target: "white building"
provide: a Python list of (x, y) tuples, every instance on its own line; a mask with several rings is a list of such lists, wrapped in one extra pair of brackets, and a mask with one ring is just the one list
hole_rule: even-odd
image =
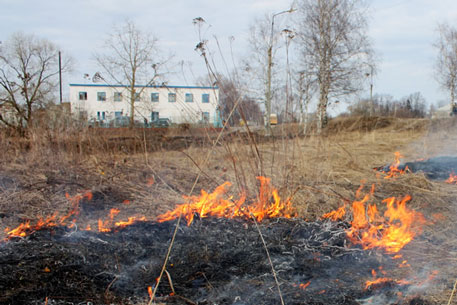
[(442, 118), (446, 118), (452, 116), (450, 115), (454, 115), (454, 111), (455, 111), (453, 107), (451, 107), (451, 104), (447, 104), (435, 110), (433, 114), (432, 115), (432, 119)]
[[(218, 112), (219, 90), (217, 87), (164, 86), (163, 86), (136, 86), (136, 91), (138, 95), (135, 101), (135, 108), (134, 119), (140, 123), (156, 121), (159, 118), (166, 118), (170, 119), (172, 123), (201, 123), (212, 124), (216, 126), (220, 125), (220, 117)], [(126, 117), (130, 117), (130, 94), (126, 87), (121, 85), (81, 84), (70, 84), (70, 95), (71, 111), (74, 115), (87, 118), (91, 122), (108, 123), (115, 118)]]

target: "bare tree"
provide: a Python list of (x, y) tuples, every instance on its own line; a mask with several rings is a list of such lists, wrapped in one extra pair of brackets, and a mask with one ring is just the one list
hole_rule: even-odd
[(135, 103), (142, 94), (146, 87), (156, 85), (163, 81), (164, 74), (161, 71), (169, 59), (165, 59), (161, 57), (157, 38), (151, 34), (141, 31), (133, 22), (127, 21), (120, 27), (114, 29), (113, 35), (111, 33), (105, 43), (106, 53), (96, 53), (95, 58), (100, 67), (103, 71), (103, 79), (111, 85), (120, 85), (124, 86), (128, 93), (128, 99), (130, 106), (130, 126), (134, 126), (135, 107)]
[(330, 99), (354, 93), (362, 89), (362, 81), (365, 76), (365, 71), (368, 64), (374, 65), (371, 61), (373, 51), (366, 33), (367, 29), (366, 7), (363, 0), (301, 0), (299, 3), (300, 21), (298, 34), (303, 63), (306, 68), (319, 87), (319, 95), (317, 115), (318, 123), (318, 133), (325, 126)]
[(457, 29), (445, 23), (439, 25), (438, 28), (439, 37), (437, 41), (434, 45), (438, 51), (438, 54), (435, 66), (436, 76), (437, 80), (443, 88), (449, 91), (450, 97), (450, 101), (451, 111), (457, 107), (455, 97), (457, 86)]
[(250, 47), (249, 57), (245, 59), (243, 64), (244, 72), (244, 76), (250, 85), (250, 95), (258, 100), (263, 100), (265, 104), (265, 126), (268, 134), (271, 134), (270, 116), (274, 98), (279, 93), (277, 88), (280, 88), (279, 75), (280, 60), (276, 53), (282, 45), (280, 40), (281, 36), (281, 32), (279, 28), (275, 28), (275, 17), (283, 14), (292, 12), (294, 10), (289, 10), (274, 14), (270, 16), (266, 15), (264, 18), (256, 20), (250, 29), (249, 43)]
[[(58, 84), (58, 75), (59, 71), (58, 58), (58, 49), (56, 45), (45, 39), (40, 39), (34, 36), (21, 33), (17, 33), (12, 35), (10, 39), (0, 46), (0, 122), (7, 126), (14, 128), (23, 133), (28, 126), (31, 126), (34, 110), (52, 101)], [(63, 70), (68, 70), (70, 66), (71, 58), (68, 56), (62, 67)]]
[(302, 125), (303, 134), (306, 135), (308, 123), (308, 111), (311, 100), (316, 90), (315, 85), (310, 74), (305, 71), (299, 71), (298, 88), (298, 104), (300, 111), (300, 122)]

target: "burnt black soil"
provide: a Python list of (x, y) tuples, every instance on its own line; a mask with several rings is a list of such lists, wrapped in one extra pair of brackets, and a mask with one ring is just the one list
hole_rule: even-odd
[[(457, 174), (457, 157), (453, 156), (440, 156), (421, 161), (414, 161), (403, 163), (397, 167), (399, 169), (404, 171), (407, 167), (410, 172), (422, 172), (428, 179), (437, 180), (445, 180), (449, 178), (450, 174)], [(382, 171), (389, 172), (389, 165), (381, 167), (375, 169)]]
[[(0, 244), (0, 304), (46, 304), (66, 304), (135, 304), (148, 301), (147, 286), (154, 286), (164, 260), (175, 222), (158, 223), (140, 222), (116, 232), (104, 233), (81, 231), (61, 227), (44, 229), (33, 233), (25, 238), (16, 238)], [(346, 238), (345, 230), (348, 224), (341, 222), (306, 222), (302, 220), (277, 219), (263, 222), (260, 227), (277, 273), (285, 304), (368, 304), (371, 298), (382, 295), (383, 304), (431, 304), (419, 298), (397, 300), (398, 292), (406, 288), (391, 282), (364, 290), (364, 282), (371, 278), (371, 270), (382, 266), (386, 269), (395, 268), (395, 262), (387, 256), (375, 251), (364, 251), (350, 245)], [(254, 223), (242, 220), (205, 218), (194, 222), (191, 226), (181, 226), (167, 267), (176, 295), (170, 296), (171, 289), (170, 282), (165, 275), (158, 289), (157, 299), (166, 304), (280, 304), (279, 296), (266, 253), (258, 231)], [(300, 288), (301, 283), (310, 285), (305, 289)]]

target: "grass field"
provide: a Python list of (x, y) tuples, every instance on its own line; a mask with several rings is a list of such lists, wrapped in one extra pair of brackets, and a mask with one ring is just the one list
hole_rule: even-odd
[(424, 119), (364, 118), (332, 119), (324, 135), (298, 135), (298, 126), (275, 126), (274, 137), (266, 138), (260, 132), (232, 131), (180, 130), (174, 129), (158, 131), (145, 130), (63, 130), (59, 132), (42, 130), (32, 131), (28, 139), (20, 139), (3, 135), (0, 139), (0, 232), (13, 227), (26, 220), (34, 221), (57, 212), (64, 214), (70, 209), (70, 203), (66, 197), (90, 191), (94, 194), (92, 212), (81, 216), (80, 223), (96, 226), (97, 219), (106, 217), (111, 207), (120, 209), (119, 218), (141, 215), (151, 219), (173, 208), (176, 204), (183, 203), (183, 196), (199, 194), (201, 189), (211, 191), (226, 181), (233, 183), (230, 192), (235, 196), (243, 191), (250, 197), (255, 197), (258, 191), (258, 176), (269, 177), (282, 198), (290, 198), (300, 217), (313, 220), (347, 202), (353, 202), (358, 186), (376, 184), (374, 198), (379, 201), (392, 196), (401, 197), (407, 194), (412, 196), (410, 207), (423, 213), (431, 221), (423, 233), (431, 243), (421, 242), (409, 250), (412, 257), (419, 262), (433, 261), (444, 267), (440, 270), (446, 278), (429, 297), (437, 302), (446, 303), (456, 276), (454, 268), (457, 258), (457, 227), (456, 222), (457, 186), (429, 180), (421, 173), (410, 174), (387, 180), (372, 168), (389, 164), (394, 161), (394, 152), (399, 151), (409, 161), (441, 155), (457, 155), (457, 120), (432, 121)]

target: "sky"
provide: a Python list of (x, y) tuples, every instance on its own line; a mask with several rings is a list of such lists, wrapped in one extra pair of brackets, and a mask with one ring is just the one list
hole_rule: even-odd
[[(103, 51), (103, 42), (116, 24), (120, 24), (128, 18), (136, 23), (142, 30), (151, 32), (158, 38), (163, 52), (173, 54), (174, 62), (170, 85), (195, 85), (196, 78), (203, 76), (206, 72), (204, 61), (194, 49), (199, 40), (197, 30), (191, 21), (198, 16), (204, 18), (208, 25), (204, 29), (205, 38), (213, 41), (216, 37), (225, 53), (226, 65), (221, 61), (218, 50), (212, 49), (218, 70), (223, 73), (236, 66), (239, 58), (247, 56), (249, 29), (253, 22), (266, 14), (270, 14), (289, 9), (292, 2), (288, 0), (233, 0), (229, 1), (215, 0), (96, 0), (42, 0), (38, 1), (24, 0), (0, 0), (0, 41), (6, 41), (12, 33), (20, 31), (48, 39), (58, 45), (62, 51), (62, 56), (71, 56), (74, 60), (74, 68), (72, 73), (64, 76), (64, 84), (84, 82), (83, 75), (87, 73), (91, 75), (100, 70), (93, 59), (93, 53)], [(436, 56), (436, 52), (432, 45), (437, 36), (436, 27), (439, 22), (454, 22), (457, 27), (457, 0), (372, 0), (367, 15), (370, 27), (368, 33), (379, 61), (379, 71), (374, 80), (374, 94), (391, 94), (395, 99), (420, 91), (428, 103), (436, 103), (447, 98), (446, 92), (441, 89), (435, 80), (433, 67)], [(288, 21), (281, 21), (278, 17), (278, 29)], [(228, 51), (232, 46), (234, 61)]]

